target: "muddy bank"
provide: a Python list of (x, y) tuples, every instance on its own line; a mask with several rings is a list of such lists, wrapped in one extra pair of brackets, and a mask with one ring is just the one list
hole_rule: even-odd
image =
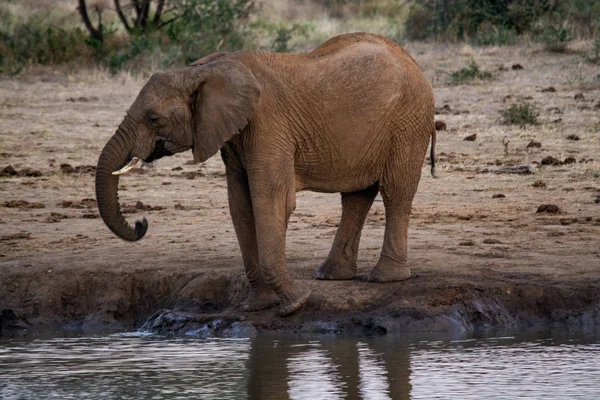
[[(61, 267), (22, 265), (19, 271), (7, 272), (5, 268), (0, 274), (0, 325), (5, 334), (13, 330), (81, 329), (88, 331), (110, 329), (136, 330), (140, 328), (159, 333), (206, 335), (247, 336), (256, 333), (283, 332), (333, 334), (378, 334), (427, 331), (461, 333), (493, 329), (514, 330), (555, 328), (594, 331), (600, 327), (600, 280), (554, 281), (537, 275), (494, 273), (483, 278), (472, 275), (439, 273), (420, 269), (409, 281), (387, 284), (366, 283), (366, 273), (353, 281), (323, 282), (298, 275), (314, 291), (307, 306), (288, 318), (278, 317), (276, 309), (250, 313), (241, 312), (240, 306), (248, 291), (248, 286), (239, 268), (238, 259), (228, 263), (216, 260), (201, 268), (185, 265), (162, 267), (160, 261), (141, 267), (111, 265), (107, 268), (99, 265), (78, 268), (76, 263)], [(312, 260), (297, 260), (289, 265), (292, 271), (310, 273), (308, 265)]]

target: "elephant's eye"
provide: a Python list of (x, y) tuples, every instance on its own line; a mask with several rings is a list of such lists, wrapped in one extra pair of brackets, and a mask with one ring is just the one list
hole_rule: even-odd
[(154, 115), (155, 114), (151, 114), (147, 116), (148, 123), (150, 126), (154, 126), (158, 121), (158, 116)]

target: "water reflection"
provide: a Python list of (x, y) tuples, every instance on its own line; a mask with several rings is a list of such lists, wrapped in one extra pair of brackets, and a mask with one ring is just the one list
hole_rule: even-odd
[(367, 341), (341, 338), (299, 342), (292, 340), (276, 340), (266, 337), (258, 337), (253, 343), (247, 367), (250, 374), (248, 385), (248, 395), (249, 399), (350, 399), (410, 399), (409, 358), (409, 347), (384, 338), (379, 338)]
[(511, 338), (487, 338), (452, 341), (419, 340), (396, 337), (383, 337), (364, 339), (336, 338), (315, 339), (271, 337), (258, 337), (254, 339), (182, 339), (119, 335), (92, 338), (12, 339), (0, 338), (0, 398), (27, 399), (31, 398), (60, 399), (304, 399), (353, 399), (506, 398), (587, 399), (600, 397), (600, 340), (596, 338), (537, 338), (524, 341)]

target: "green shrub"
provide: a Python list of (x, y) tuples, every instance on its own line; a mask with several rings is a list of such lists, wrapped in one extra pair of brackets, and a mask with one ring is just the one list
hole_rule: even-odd
[(505, 123), (509, 124), (528, 125), (533, 125), (538, 124), (537, 118), (539, 115), (539, 111), (532, 104), (528, 103), (520, 103), (518, 104), (513, 104), (507, 109), (501, 112), (503, 118)]
[(502, 46), (514, 44), (517, 38), (516, 32), (512, 29), (501, 26), (496, 26), (490, 23), (483, 23), (477, 31), (473, 40), (475, 44), (481, 46), (500, 45)]
[(166, 20), (170, 22), (157, 29), (149, 30), (132, 34), (128, 45), (108, 58), (108, 64), (110, 71), (114, 73), (124, 68), (135, 69), (144, 68), (140, 63), (151, 63), (146, 68), (167, 68), (179, 65), (185, 65), (217, 50), (233, 51), (242, 49), (247, 40), (244, 23), (252, 5), (252, 0), (172, 0), (170, 3), (171, 9), (165, 16)]
[(424, 40), (434, 35), (434, 31), (431, 26), (435, 18), (433, 10), (424, 7), (417, 3), (410, 8), (407, 20), (405, 30), (406, 37), (411, 40)]
[(25, 18), (18, 18), (10, 13), (12, 8), (0, 6), (0, 73), (14, 74), (20, 72), (27, 64), (39, 64), (50, 65), (74, 62), (96, 63), (107, 66), (113, 73), (126, 68), (131, 70), (165, 68), (188, 63), (219, 49), (229, 51), (242, 49), (252, 38), (247, 32), (245, 21), (252, 10), (253, 0), (172, 0), (168, 2), (169, 8), (163, 14), (164, 22), (141, 29), (131, 29), (127, 32), (118, 31), (119, 20), (104, 21), (102, 32), (103, 40), (96, 39), (86, 31), (77, 14), (71, 11), (69, 16), (82, 25), (63, 24), (64, 17), (51, 15), (44, 9)]
[[(484, 0), (415, 0), (413, 7), (415, 11), (411, 9), (407, 23), (407, 32), (417, 32), (409, 27), (413, 24), (426, 27), (417, 35), (438, 38), (443, 37), (454, 40), (471, 40), (476, 38), (479, 30), (483, 28), (489, 30), (490, 25), (501, 31), (512, 31), (519, 35), (527, 31), (534, 22), (537, 15), (549, 11), (553, 7), (550, 3), (537, 0), (506, 0), (502, 1)], [(409, 35), (409, 39), (414, 39)]]
[(180, 60), (187, 63), (195, 60), (218, 49), (231, 51), (241, 49), (244, 44), (244, 22), (248, 16), (253, 3), (251, 0), (172, 0), (174, 22), (168, 25), (167, 34), (170, 41), (181, 46)]
[(294, 36), (306, 37), (309, 29), (311, 29), (307, 26), (302, 24), (294, 24), (290, 26), (281, 26), (276, 29), (275, 34), (271, 48), (272, 51), (277, 52), (288, 52), (292, 50), (289, 42), (294, 38)]
[(572, 38), (570, 29), (562, 24), (557, 26), (550, 25), (546, 27), (543, 32), (541, 39), (545, 44), (547, 49), (553, 52), (557, 52), (559, 53), (564, 52), (568, 43)]
[(65, 28), (49, 25), (43, 15), (33, 15), (23, 21), (19, 21), (11, 16), (6, 10), (0, 10), (0, 18), (3, 22), (0, 26), (0, 73), (14, 74), (20, 72), (27, 64), (35, 64), (50, 65), (64, 63), (75, 57), (93, 57), (94, 49), (90, 48), (87, 42), (88, 36), (81, 28)]
[(599, 63), (600, 61), (600, 30), (598, 36), (598, 37), (595, 38), (593, 44), (592, 50), (590, 55), (585, 58), (591, 63)]
[(347, 18), (351, 16), (370, 17), (377, 15), (393, 18), (399, 15), (402, 11), (404, 7), (404, 3), (397, 0), (312, 0), (312, 2), (321, 5), (329, 17), (341, 19)]
[(489, 80), (493, 78), (493, 75), (488, 71), (482, 71), (474, 60), (472, 60), (468, 67), (461, 69), (450, 74), (451, 83), (456, 84), (460, 84), (472, 81), (476, 79), (483, 80)]
[(552, 49), (563, 49), (565, 45), (572, 37), (593, 38), (600, 34), (600, 0), (544, 1), (540, 0), (416, 0), (412, 4), (406, 24), (406, 34), (408, 39), (421, 40), (429, 38), (449, 40), (466, 40), (483, 45), (495, 44), (500, 45), (512, 43), (515, 38), (524, 34), (529, 34), (543, 41)]

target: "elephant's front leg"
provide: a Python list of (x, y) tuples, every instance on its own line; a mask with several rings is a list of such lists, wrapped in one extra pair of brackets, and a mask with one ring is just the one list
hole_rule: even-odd
[(357, 271), (357, 256), (361, 232), (367, 215), (378, 192), (378, 183), (360, 191), (349, 193), (342, 193), (342, 214), (340, 223), (331, 249), (327, 258), (321, 265), (317, 271), (316, 275), (317, 279), (342, 280), (355, 278)]
[(289, 315), (304, 305), (308, 299), (311, 290), (290, 278), (286, 265), (285, 242), (288, 219), (295, 206), (295, 196), (293, 171), (291, 171), (289, 180), (279, 171), (267, 173), (268, 169), (262, 169), (263, 175), (255, 181), (251, 181), (251, 187), (252, 201), (255, 219), (259, 257), (262, 274), (270, 286), (279, 296), (281, 303), (280, 309), (281, 315)]
[(247, 277), (251, 286), (250, 294), (242, 306), (245, 311), (257, 311), (267, 309), (273, 307), (279, 303), (279, 297), (275, 292), (268, 284), (264, 278), (260, 270), (255, 224), (249, 187), (246, 174), (241, 168), (231, 167), (227, 167), (228, 196), (230, 212), (240, 247)]

